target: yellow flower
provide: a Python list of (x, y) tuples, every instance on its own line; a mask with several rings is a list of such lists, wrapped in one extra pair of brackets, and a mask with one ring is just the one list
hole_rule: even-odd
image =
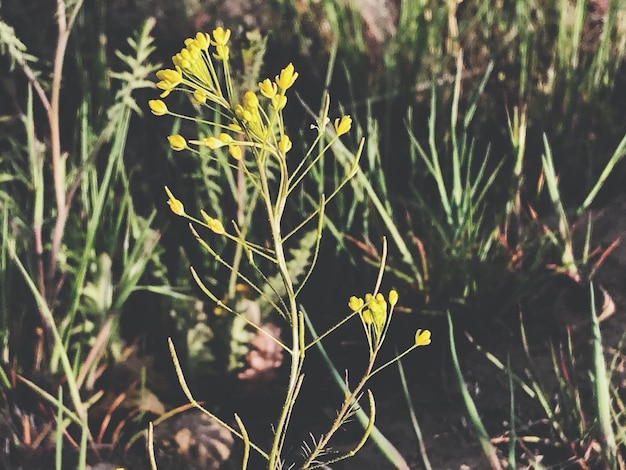
[(182, 75), (179, 69), (174, 70), (172, 69), (164, 69), (156, 72), (156, 77), (160, 80), (170, 83), (174, 84), (174, 86), (178, 84), (182, 81)]
[(231, 33), (230, 29), (225, 29), (221, 27), (217, 27), (213, 32), (214, 43), (216, 50), (215, 57), (220, 60), (227, 61), (229, 54), (229, 47), (227, 46)]
[(238, 104), (236, 105), (235, 106), (235, 113), (238, 118), (245, 122), (249, 122), (252, 120), (253, 116), (251, 112), (243, 107), (242, 105)]
[(256, 94), (251, 91), (247, 91), (244, 95), (244, 107), (249, 110), (254, 110), (258, 107), (259, 103), (258, 99), (256, 95)]
[(208, 96), (207, 92), (202, 89), (196, 89), (193, 93), (193, 98), (192, 102), (195, 104), (205, 104)]
[(285, 68), (281, 70), (280, 76), (276, 76), (275, 81), (278, 87), (284, 91), (291, 87), (294, 83), (298, 76), (298, 73), (294, 71), (294, 67), (292, 63), (289, 63)]
[(286, 154), (292, 147), (292, 143), (290, 139), (287, 135), (283, 134), (280, 139), (278, 143), (278, 147), (280, 151), (284, 154)]
[(195, 37), (195, 42), (198, 47), (203, 50), (207, 50), (210, 44), (211, 40), (210, 36), (206, 33), (198, 32)]
[(373, 319), (372, 313), (371, 311), (366, 309), (361, 312), (361, 317), (363, 321), (366, 325), (370, 325), (372, 324), (374, 320)]
[(370, 294), (366, 294), (366, 301), (367, 305), (371, 312), (374, 323), (379, 330), (381, 330), (385, 323), (387, 316), (387, 303), (382, 294), (378, 293), (375, 297)]
[(212, 136), (211, 136), (201, 140), (200, 142), (208, 147), (213, 150), (220, 148), (224, 145), (224, 142), (219, 139), (219, 138)]
[(167, 186), (165, 186), (165, 190), (168, 196), (168, 204), (173, 213), (177, 215), (181, 216), (185, 214), (184, 207), (183, 203), (179, 200), (175, 198)]
[(201, 210), (201, 214), (207, 225), (209, 229), (215, 233), (220, 235), (225, 233), (224, 227), (220, 220), (211, 217), (203, 210)]
[(215, 44), (218, 45), (225, 45), (228, 43), (231, 33), (230, 29), (225, 29), (222, 27), (217, 27), (213, 32), (213, 36)]
[(259, 90), (263, 96), (271, 100), (277, 93), (277, 87), (276, 83), (272, 82), (267, 78), (264, 81), (259, 83)]
[(396, 290), (394, 289), (392, 289), (389, 293), (388, 298), (391, 309), (392, 308), (397, 304), (398, 300), (398, 294)]
[(355, 296), (351, 296), (349, 300), (349, 301), (348, 305), (351, 310), (355, 312), (360, 310), (364, 305), (364, 302), (362, 298), (359, 298)]
[(224, 144), (230, 144), (233, 142), (233, 138), (228, 134), (224, 133), (220, 133), (218, 136), (218, 139)]
[(347, 115), (335, 120), (334, 125), (337, 136), (340, 136), (346, 133), (351, 129), (352, 121), (351, 116)]
[(168, 140), (172, 149), (175, 151), (181, 151), (187, 148), (187, 144), (185, 139), (180, 134), (176, 134), (174, 135), (168, 136)]
[(181, 83), (183, 78), (179, 67), (177, 67), (176, 70), (171, 69), (167, 69), (161, 70), (156, 73), (157, 78), (160, 80), (157, 84), (157, 88), (164, 90), (160, 96), (162, 98), (166, 97), (169, 93)]
[(153, 114), (157, 116), (161, 116), (168, 113), (168, 109), (165, 103), (161, 100), (149, 100), (148, 103), (151, 110)]
[(277, 111), (279, 111), (285, 107), (287, 102), (287, 98), (286, 96), (277, 94), (271, 100), (271, 106)]
[(217, 60), (227, 61), (229, 57), (229, 47), (225, 45), (220, 44), (216, 44), (216, 52), (214, 56)]
[(238, 133), (242, 133), (243, 131), (243, 130), (240, 125), (235, 122), (232, 123), (228, 125), (228, 127), (231, 130)]
[(238, 161), (241, 160), (242, 156), (243, 156), (243, 152), (240, 146), (236, 145), (229, 145), (228, 149), (229, 153), (234, 159)]
[(431, 342), (431, 334), (430, 330), (425, 330), (419, 329), (416, 331), (415, 338), (415, 345), (418, 346), (429, 345)]

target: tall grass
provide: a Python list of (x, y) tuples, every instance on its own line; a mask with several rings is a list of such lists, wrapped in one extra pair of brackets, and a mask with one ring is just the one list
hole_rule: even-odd
[[(155, 257), (159, 234), (152, 226), (155, 212), (144, 218), (135, 210), (130, 176), (123, 160), (132, 113), (140, 111), (133, 97), (139, 90), (153, 86), (145, 80), (156, 68), (150, 62), (153, 20), (147, 21), (134, 39), (129, 40), (129, 53), (117, 52), (122, 68), (117, 72), (109, 71), (109, 77), (114, 83), (106, 109), (97, 109), (86, 93), (76, 109), (77, 120), (67, 119), (62, 82), (71, 34), (81, 13), (82, 2), (58, 2), (57, 23), (57, 41), (49, 87), (45, 73), (34, 70), (40, 63), (27, 54), (12, 30), (3, 23), (1, 42), (15, 64), (14, 77), (26, 82), (25, 94), (12, 97), (25, 108), (17, 134), (25, 139), (4, 138), (9, 147), (2, 161), (3, 173), (11, 176), (2, 180), (3, 237), (2, 321), (3, 357), (12, 364), (12, 375), (34, 390), (41, 400), (57, 410), (56, 467), (62, 468), (62, 449), (66, 447), (65, 436), (72, 421), (80, 430), (78, 468), (85, 468), (88, 442), (94, 442), (88, 424), (89, 409), (103, 394), (94, 388), (108, 357), (118, 360), (122, 347), (117, 328), (121, 309)], [(41, 373), (64, 377), (56, 397), (28, 377)], [(34, 345), (27, 345), (30, 324), (41, 328), (42, 334)], [(47, 118), (47, 129), (36, 122), (42, 108)], [(15, 379), (10, 381), (5, 377), (3, 385), (7, 393), (16, 386)], [(13, 328), (21, 315), (25, 320), (20, 328)], [(63, 404), (63, 386), (71, 402)], [(104, 71), (107, 64), (99, 64)]]

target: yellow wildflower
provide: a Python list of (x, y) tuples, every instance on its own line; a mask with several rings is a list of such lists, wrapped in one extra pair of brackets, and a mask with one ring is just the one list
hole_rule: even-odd
[(214, 44), (217, 45), (225, 45), (228, 43), (231, 33), (230, 29), (225, 29), (221, 26), (216, 28), (213, 32)]
[(382, 294), (378, 293), (375, 297), (370, 294), (366, 294), (366, 301), (367, 305), (371, 312), (374, 323), (378, 329), (380, 331), (384, 325), (387, 317), (387, 303)]
[(227, 61), (229, 57), (229, 47), (224, 45), (218, 44), (216, 46), (216, 52), (214, 56), (217, 60)]
[(351, 129), (352, 121), (351, 117), (349, 115), (345, 115), (340, 119), (335, 119), (334, 125), (337, 136), (340, 136), (346, 133)]
[(283, 134), (280, 139), (278, 143), (278, 147), (280, 151), (284, 154), (286, 154), (292, 147), (292, 143), (290, 139), (287, 135)]
[(277, 111), (279, 111), (285, 107), (287, 102), (287, 98), (285, 95), (281, 95), (277, 94), (271, 100), (271, 106)]
[(275, 81), (278, 87), (284, 91), (291, 87), (294, 83), (298, 76), (298, 73), (296, 72), (292, 63), (289, 63), (285, 68), (281, 70), (280, 76), (275, 76)]
[(149, 100), (148, 103), (151, 110), (153, 114), (157, 116), (161, 116), (166, 114), (168, 113), (168, 109), (165, 103), (161, 100)]
[(214, 55), (217, 59), (225, 61), (228, 60), (229, 54), (229, 47), (227, 46), (231, 33), (230, 29), (225, 29), (221, 27), (217, 27), (213, 32), (213, 37), (214, 41), (211, 43), (215, 45), (216, 51)]
[(229, 145), (228, 150), (229, 154), (237, 161), (241, 160), (242, 156), (243, 156), (243, 152), (241, 147), (237, 145)]
[(208, 95), (206, 91), (202, 89), (196, 89), (193, 93), (193, 98), (192, 102), (195, 104), (205, 104), (208, 97)]
[(211, 43), (211, 39), (208, 33), (206, 33), (198, 32), (195, 37), (195, 42), (197, 46), (201, 49), (206, 51)]
[(363, 321), (366, 325), (370, 325), (372, 324), (374, 320), (373, 319), (372, 313), (371, 311), (366, 309), (361, 312), (361, 317)]
[(166, 185), (165, 190), (168, 196), (168, 204), (173, 213), (177, 215), (181, 216), (185, 214), (184, 207), (183, 203), (179, 200), (174, 197), (172, 193)]
[(348, 305), (351, 310), (355, 312), (359, 311), (364, 305), (365, 304), (362, 298), (359, 298), (355, 296), (351, 296), (349, 300), (349, 301)]
[(238, 133), (242, 133), (243, 131), (243, 130), (240, 125), (235, 122), (228, 124), (228, 128), (233, 131)]
[(252, 120), (253, 116), (251, 112), (243, 107), (242, 105), (238, 104), (235, 107), (235, 113), (238, 118), (245, 122), (249, 122)]
[(244, 95), (243, 102), (244, 100), (244, 107), (249, 110), (256, 110), (259, 104), (258, 98), (257, 98), (256, 94), (251, 91), (247, 91)]
[(176, 66), (176, 70), (170, 69), (159, 70), (156, 74), (157, 77), (160, 81), (156, 84), (157, 88), (164, 90), (160, 96), (163, 98), (165, 97), (182, 82), (183, 79), (180, 67)]
[(213, 150), (217, 149), (223, 146), (224, 146), (224, 142), (218, 138), (213, 136), (211, 136), (201, 140), (200, 142), (208, 147)]
[(419, 329), (416, 331), (415, 338), (415, 345), (418, 346), (429, 345), (431, 342), (431, 334), (430, 330), (425, 330)]
[(218, 136), (218, 139), (224, 144), (230, 144), (233, 142), (233, 138), (228, 134), (224, 133), (220, 133)]
[(187, 144), (185, 139), (179, 134), (174, 134), (176, 135), (172, 135), (168, 136), (168, 140), (172, 149), (175, 151), (181, 151), (187, 148)]
[(211, 217), (203, 210), (201, 210), (201, 214), (203, 218), (209, 229), (215, 233), (220, 235), (225, 233), (224, 227), (220, 220)]
[(259, 83), (259, 90), (262, 95), (271, 100), (277, 93), (277, 87), (276, 83), (272, 82), (267, 78), (265, 80)]
[(389, 293), (388, 298), (391, 309), (392, 308), (397, 304), (398, 300), (398, 294), (396, 290), (394, 289), (392, 289)]
[(170, 83), (172, 83), (175, 85), (179, 84), (182, 80), (182, 75), (180, 69), (177, 68), (176, 70), (170, 69), (165, 69), (161, 70), (156, 73), (156, 77), (160, 80)]

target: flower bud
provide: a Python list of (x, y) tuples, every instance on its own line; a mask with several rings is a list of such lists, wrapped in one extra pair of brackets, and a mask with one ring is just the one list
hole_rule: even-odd
[(168, 136), (168, 140), (172, 149), (175, 151), (181, 151), (187, 148), (187, 144), (185, 139), (180, 134), (176, 134), (174, 135)]
[(168, 109), (165, 103), (161, 100), (149, 100), (148, 103), (151, 110), (153, 114), (157, 116), (161, 116), (166, 114), (168, 113)]

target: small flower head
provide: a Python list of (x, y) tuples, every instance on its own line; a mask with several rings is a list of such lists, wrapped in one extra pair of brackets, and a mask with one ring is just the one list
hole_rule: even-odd
[(173, 213), (177, 215), (181, 216), (185, 214), (184, 207), (183, 203), (179, 200), (175, 198), (169, 188), (165, 185), (165, 190), (168, 197), (168, 204)]
[(207, 92), (205, 90), (201, 89), (196, 89), (193, 93), (193, 97), (192, 101), (193, 103), (198, 105), (205, 104), (207, 100), (208, 96)]
[(228, 128), (233, 131), (237, 133), (242, 133), (243, 131), (243, 130), (240, 125), (235, 122), (228, 124)]
[(211, 39), (208, 33), (206, 33), (198, 32), (195, 37), (195, 42), (198, 48), (199, 48), (206, 51), (211, 43)]
[(238, 145), (229, 145), (228, 147), (228, 151), (231, 156), (237, 161), (241, 160), (243, 156), (243, 152), (242, 148)]
[(346, 133), (351, 129), (352, 121), (351, 117), (349, 115), (345, 115), (340, 119), (335, 119), (334, 126), (337, 136), (340, 136)]
[(245, 109), (242, 105), (238, 104), (235, 107), (235, 114), (238, 118), (247, 123), (251, 121), (252, 121), (253, 117), (252, 113), (247, 109)]
[(229, 57), (229, 47), (225, 45), (217, 44), (216, 47), (216, 52), (214, 56), (217, 60), (227, 61)]
[(244, 100), (244, 107), (249, 110), (256, 110), (259, 104), (258, 98), (257, 98), (256, 94), (251, 91), (247, 91), (244, 95), (243, 102)]
[(387, 317), (387, 303), (384, 297), (381, 293), (377, 293), (375, 297), (370, 294), (366, 294), (366, 302), (368, 307), (371, 312), (372, 317), (375, 325), (379, 331), (381, 331), (386, 321)]
[(398, 301), (398, 294), (396, 290), (394, 289), (393, 289), (389, 292), (388, 299), (390, 306), (390, 308), (394, 308)]
[(168, 113), (168, 109), (165, 103), (161, 100), (149, 100), (148, 103), (151, 110), (153, 114), (157, 116), (161, 116), (166, 114)]
[(218, 136), (218, 139), (224, 144), (230, 145), (233, 141), (233, 138), (228, 134), (224, 133), (220, 133)]
[(415, 344), (416, 346), (420, 346), (429, 345), (431, 342), (431, 334), (430, 330), (425, 330), (419, 329), (416, 331), (415, 338)]
[(202, 141), (200, 142), (213, 150), (220, 148), (224, 146), (224, 142), (219, 139), (219, 138), (212, 136), (200, 140)]
[(365, 304), (365, 303), (362, 298), (356, 297), (357, 296), (354, 296), (350, 297), (348, 305), (350, 309), (354, 312), (356, 312), (362, 309)]
[(211, 217), (203, 210), (201, 210), (201, 214), (205, 222), (210, 230), (219, 235), (224, 234), (225, 230), (223, 225), (220, 220)]
[(231, 35), (230, 29), (225, 29), (221, 26), (216, 28), (213, 32), (214, 45), (227, 45)]
[(215, 45), (216, 51), (214, 55), (217, 59), (224, 61), (228, 60), (229, 55), (229, 51), (228, 42), (230, 38), (231, 32), (229, 29), (225, 29), (221, 27), (217, 27), (213, 32), (213, 44)]
[(182, 75), (180, 69), (164, 69), (157, 72), (156, 76), (159, 80), (167, 82), (175, 85), (179, 84), (182, 80)]
[(183, 77), (180, 68), (176, 66), (176, 70), (171, 69), (167, 69), (161, 70), (156, 73), (157, 78), (160, 80), (156, 86), (160, 89), (164, 90), (160, 96), (163, 98), (165, 97), (182, 82)]
[(292, 147), (292, 143), (289, 137), (285, 134), (283, 134), (280, 139), (278, 143), (278, 148), (282, 154), (286, 154)]
[(174, 134), (176, 135), (172, 135), (168, 136), (168, 140), (172, 149), (175, 151), (181, 151), (187, 148), (187, 144), (185, 139), (179, 134)]
[(285, 91), (293, 85), (295, 81), (298, 77), (298, 73), (296, 72), (292, 63), (289, 63), (285, 68), (281, 70), (280, 76), (275, 76), (275, 81), (277, 85), (281, 90)]
[(374, 322), (373, 316), (371, 311), (367, 309), (366, 309), (361, 312), (361, 317), (366, 326), (367, 325), (372, 325)]
[(282, 110), (286, 105), (287, 101), (287, 97), (284, 95), (276, 94), (271, 100), (271, 104), (272, 108), (278, 111)]
[(276, 83), (270, 81), (267, 77), (265, 80), (259, 83), (259, 90), (262, 95), (267, 98), (271, 99), (277, 94), (278, 88)]

